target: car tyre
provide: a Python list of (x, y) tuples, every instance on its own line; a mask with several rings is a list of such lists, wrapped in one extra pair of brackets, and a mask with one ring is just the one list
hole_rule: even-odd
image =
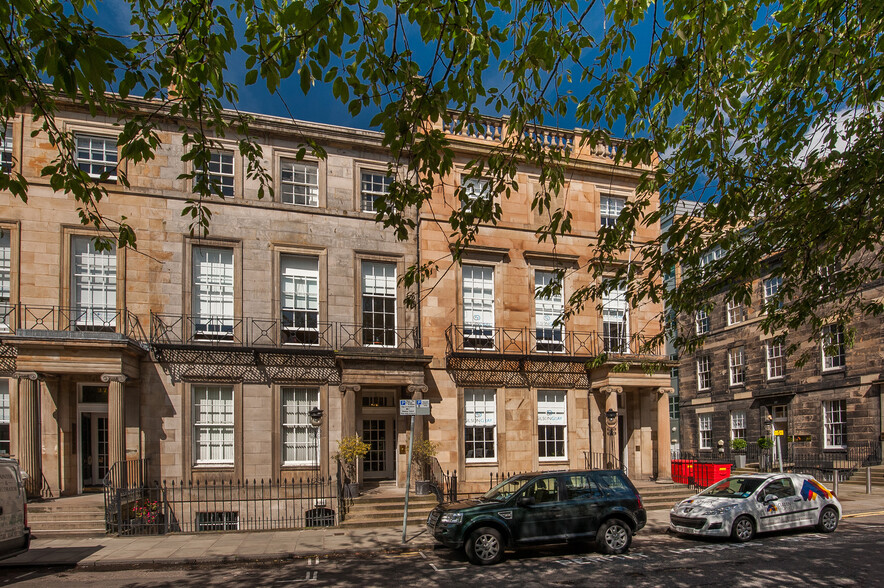
[(600, 551), (605, 554), (613, 555), (625, 553), (631, 544), (632, 534), (630, 527), (624, 522), (618, 519), (608, 519), (599, 528), (596, 537), (596, 542)]
[(733, 522), (731, 530), (731, 536), (734, 541), (741, 543), (747, 542), (753, 538), (755, 534), (755, 524), (751, 517), (746, 515), (742, 515)]
[(465, 548), (466, 555), (471, 563), (479, 565), (490, 565), (498, 563), (503, 559), (504, 551), (504, 547), (501, 534), (498, 530), (490, 527), (484, 527), (476, 530), (471, 533), (466, 543)]
[(827, 506), (821, 511), (817, 525), (816, 524), (817, 530), (823, 533), (831, 533), (835, 531), (839, 523), (837, 510), (831, 506)]

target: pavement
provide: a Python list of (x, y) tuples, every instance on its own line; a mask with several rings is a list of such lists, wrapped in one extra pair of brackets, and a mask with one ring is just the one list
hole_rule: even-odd
[[(402, 527), (368, 528), (331, 528), (276, 531), (244, 532), (212, 532), (139, 537), (118, 537), (114, 536), (33, 538), (29, 552), (0, 562), (0, 567), (60, 566), (81, 568), (124, 569), (139, 567), (158, 567), (276, 561), (345, 555), (412, 552), (433, 549), (435, 542), (422, 525), (410, 525), (406, 531), (406, 541), (402, 542)], [(884, 487), (874, 487), (871, 494), (865, 494), (865, 486), (842, 484), (838, 493), (846, 518), (867, 513), (884, 511)], [(668, 526), (668, 510), (648, 511), (648, 523), (639, 535), (666, 533)]]

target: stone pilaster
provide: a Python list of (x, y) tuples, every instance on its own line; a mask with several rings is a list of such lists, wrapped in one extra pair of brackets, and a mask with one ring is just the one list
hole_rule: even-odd
[(40, 379), (37, 373), (31, 372), (19, 372), (14, 375), (18, 379), (19, 437), (19, 453), (18, 457), (21, 468), (29, 476), (24, 485), (28, 496), (40, 497), (42, 487), (42, 456), (40, 402)]
[(109, 384), (108, 397), (108, 453), (109, 469), (116, 467), (113, 471), (112, 482), (116, 487), (126, 487), (127, 483), (126, 452), (125, 395), (125, 383), (128, 377), (118, 374), (105, 374), (101, 376), (101, 380)]
[[(616, 415), (612, 423), (607, 421), (607, 416), (605, 416), (605, 429), (606, 433), (605, 438), (606, 467), (612, 468), (620, 461), (619, 448), (618, 420)], [(607, 386), (601, 388), (600, 391), (605, 397), (605, 412), (613, 411), (618, 414), (618, 394), (622, 393), (622, 387)]]
[(672, 483), (671, 474), (671, 442), (669, 408), (669, 396), (675, 391), (671, 388), (657, 388), (657, 477), (656, 479), (658, 483)]
[(357, 384), (342, 384), (338, 387), (342, 395), (341, 434), (342, 438), (355, 435), (356, 431), (355, 413), (356, 411), (356, 394), (361, 390), (361, 386)]

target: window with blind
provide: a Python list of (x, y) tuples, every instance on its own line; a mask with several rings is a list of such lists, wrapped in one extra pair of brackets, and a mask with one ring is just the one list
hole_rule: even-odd
[(193, 425), (194, 463), (198, 465), (213, 464), (232, 464), (234, 460), (234, 414), (233, 397), (233, 386), (196, 385), (193, 388)]
[(289, 344), (318, 345), (319, 341), (319, 260), (315, 257), (292, 255), (280, 255), (282, 343)]
[(195, 335), (199, 337), (219, 338), (229, 338), (233, 337), (234, 313), (234, 273), (233, 250), (226, 248), (195, 246), (192, 255), (193, 305), (192, 310)]
[(116, 324), (117, 306), (116, 296), (117, 274), (116, 247), (112, 246), (110, 250), (97, 250), (93, 238), (86, 236), (72, 236), (71, 241), (71, 290), (72, 322), (76, 328), (84, 330), (113, 330)]

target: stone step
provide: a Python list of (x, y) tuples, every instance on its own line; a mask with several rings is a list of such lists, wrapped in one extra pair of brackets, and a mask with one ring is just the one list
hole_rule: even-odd
[(105, 521), (105, 516), (103, 511), (97, 512), (61, 511), (51, 513), (34, 513), (29, 508), (28, 515), (29, 521), (33, 523), (50, 523), (61, 520), (68, 521)]
[[(381, 505), (353, 505), (348, 510), (352, 513), (365, 513), (369, 514), (373, 513), (382, 514), (386, 514), (396, 512), (400, 513), (404, 511), (404, 503), (397, 504)], [(429, 513), (438, 503), (435, 502), (431, 504), (415, 504), (409, 503), (409, 511), (417, 511)]]
[[(404, 495), (400, 496), (377, 497), (367, 496), (363, 495), (354, 499), (353, 504), (360, 504), (382, 505), (387, 504), (403, 504), (405, 499)], [(409, 498), (409, 504), (422, 503), (431, 503), (435, 504), (438, 502), (435, 495), (425, 495), (419, 496), (411, 495)]]
[[(394, 517), (355, 518), (347, 518), (339, 527), (360, 528), (393, 527), (401, 527), (403, 520), (401, 514), (398, 518)], [(415, 517), (409, 516), (407, 526), (414, 526), (425, 525), (427, 520), (427, 516)]]
[(32, 528), (32, 539), (46, 539), (66, 537), (97, 537), (106, 535), (106, 529), (102, 526), (101, 528), (87, 529), (42, 529), (36, 530)]

